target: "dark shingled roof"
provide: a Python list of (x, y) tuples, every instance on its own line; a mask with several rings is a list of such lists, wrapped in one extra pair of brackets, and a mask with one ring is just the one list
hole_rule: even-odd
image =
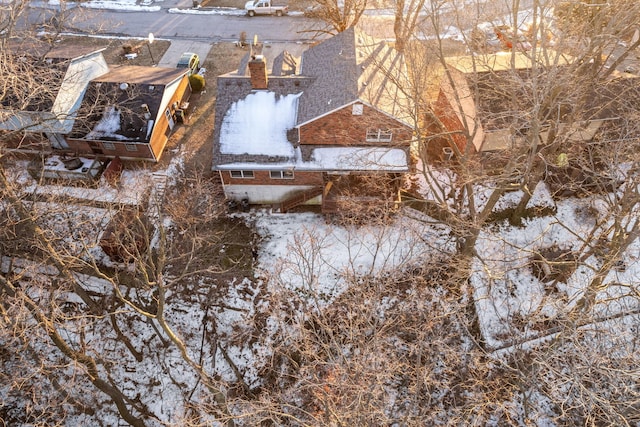
[(374, 39), (358, 29), (353, 27), (309, 49), (303, 53), (301, 64), (301, 75), (315, 77), (315, 82), (300, 98), (297, 123), (301, 124), (357, 101), (367, 103), (400, 120), (408, 123), (407, 97), (398, 86), (404, 83), (406, 76), (405, 64), (401, 54), (383, 41)]
[(182, 77), (189, 70), (184, 68), (168, 68), (158, 67), (136, 66), (128, 66), (123, 65), (119, 66), (113, 66), (110, 71), (94, 79), (93, 82), (107, 82), (137, 84), (151, 84), (166, 85)]
[(355, 30), (351, 28), (322, 42), (303, 53), (301, 64), (301, 74), (315, 76), (316, 80), (315, 84), (303, 94), (299, 102), (298, 123), (303, 123), (356, 100), (358, 96), (358, 81), (363, 71), (358, 65), (356, 50)]

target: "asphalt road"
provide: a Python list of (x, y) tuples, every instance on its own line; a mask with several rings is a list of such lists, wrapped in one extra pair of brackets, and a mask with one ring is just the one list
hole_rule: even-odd
[[(146, 38), (149, 33), (153, 33), (157, 38), (194, 40), (212, 43), (220, 41), (236, 41), (243, 30), (250, 37), (257, 33), (259, 40), (277, 42), (309, 41), (317, 37), (317, 33), (312, 30), (324, 27), (321, 22), (307, 18), (301, 15), (279, 17), (271, 16), (259, 16), (251, 18), (245, 15), (220, 15), (204, 13), (169, 13), (177, 8), (189, 10), (192, 0), (162, 0), (158, 11), (134, 11), (89, 9), (78, 7), (71, 10), (72, 19), (64, 22), (70, 22), (71, 30), (110, 35)], [(468, 5), (463, 6), (456, 12), (443, 8), (440, 13), (440, 21), (468, 29), (478, 24), (464, 22), (466, 17), (479, 16), (493, 17), (509, 14), (508, 9), (503, 2), (494, 0), (480, 0), (475, 8)], [(361, 27), (371, 35), (383, 39), (394, 39), (392, 15), (365, 14), (360, 21)], [(29, 19), (33, 22), (44, 19), (43, 15), (51, 14), (51, 10), (35, 8), (31, 11)], [(520, 0), (521, 7), (529, 6), (532, 0)]]
[(240, 33), (244, 31), (250, 37), (257, 33), (259, 40), (277, 42), (288, 41), (307, 41), (312, 39), (314, 34), (312, 28), (318, 28), (318, 22), (301, 16), (286, 16), (282, 17), (268, 16), (255, 17), (202, 14), (191, 14), (169, 13), (165, 9), (155, 12), (126, 12), (102, 10), (98, 11), (87, 11), (79, 8), (73, 21), (73, 27), (78, 30), (109, 35), (118, 35), (134, 37), (145, 37), (152, 32), (156, 38), (200, 40), (212, 43), (220, 41), (234, 41), (239, 39)]

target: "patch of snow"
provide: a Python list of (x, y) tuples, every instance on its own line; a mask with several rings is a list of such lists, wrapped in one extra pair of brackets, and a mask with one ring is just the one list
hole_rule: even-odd
[(346, 147), (333, 147), (329, 148), (317, 148), (312, 151), (311, 160), (321, 169), (350, 170), (407, 170), (408, 166), (406, 153), (400, 149), (378, 148)]
[[(593, 255), (583, 260), (565, 281), (555, 281), (551, 284), (544, 283), (534, 276), (530, 266), (534, 255), (547, 248), (554, 247), (580, 254), (584, 243), (582, 237), (590, 234), (596, 222), (583, 220), (575, 213), (580, 211), (583, 202), (578, 199), (568, 199), (557, 203), (556, 215), (524, 220), (524, 227), (514, 227), (504, 224), (498, 227), (486, 228), (480, 233), (476, 247), (479, 257), (474, 260), (470, 282), (474, 289), (474, 297), (481, 330), (489, 347), (498, 348), (508, 344), (514, 338), (518, 340), (533, 339), (540, 334), (534, 323), (555, 319), (574, 308), (593, 278), (602, 261)], [(607, 285), (598, 292), (594, 314), (602, 317), (614, 315), (639, 309), (637, 297), (631, 296), (637, 291), (640, 280), (640, 263), (636, 262), (640, 244), (636, 239), (622, 256), (626, 268), (622, 271), (612, 270), (603, 282)]]
[(387, 226), (373, 225), (358, 227), (349, 227), (326, 223), (324, 216), (308, 213), (298, 214), (290, 213), (282, 216), (260, 214), (255, 219), (255, 226), (263, 241), (259, 252), (257, 273), (272, 281), (276, 280), (279, 285), (296, 292), (309, 300), (311, 305), (317, 308), (324, 306), (344, 291), (348, 278), (367, 276), (424, 263), (435, 254), (452, 250), (448, 237), (442, 227), (435, 226), (400, 215)]
[(125, 140), (129, 138), (117, 133), (121, 130), (121, 114), (120, 109), (110, 104), (105, 110), (101, 119), (97, 122), (92, 130), (85, 137), (86, 139), (95, 140), (110, 138), (121, 140)]
[(97, 0), (90, 0), (92, 1), (78, 3), (78, 6), (93, 9), (110, 9), (130, 11), (156, 12), (161, 10), (161, 6), (154, 6), (140, 5), (134, 0), (117, 0), (119, 1), (107, 0), (103, 1)]
[(183, 14), (206, 15), (215, 15), (238, 16), (242, 16), (246, 15), (246, 11), (243, 9), (233, 8), (219, 7), (214, 8), (199, 8), (195, 9), (173, 8), (168, 9), (168, 13), (177, 14)]
[(64, 196), (84, 200), (131, 205), (139, 205), (142, 201), (151, 184), (150, 172), (144, 168), (123, 170), (118, 187), (110, 186), (103, 177), (99, 182), (97, 188), (56, 185), (39, 185), (27, 172), (28, 161), (17, 161), (14, 168), (7, 169), (7, 174), (11, 181), (19, 184), (20, 194), (31, 194), (57, 196)]

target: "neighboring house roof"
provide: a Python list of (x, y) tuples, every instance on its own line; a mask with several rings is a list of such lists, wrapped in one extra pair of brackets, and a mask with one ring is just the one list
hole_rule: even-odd
[(72, 127), (74, 117), (88, 83), (93, 78), (108, 71), (108, 67), (101, 53), (104, 49), (86, 48), (79, 47), (74, 49), (57, 47), (36, 43), (23, 43), (13, 42), (9, 44), (7, 60), (2, 68), (2, 73), (7, 73), (5, 81), (14, 80), (12, 84), (8, 84), (2, 94), (0, 116), (0, 130), (22, 130), (34, 132), (69, 133)]
[(67, 60), (76, 59), (98, 52), (104, 51), (107, 47), (98, 48), (91, 46), (84, 46), (73, 43), (64, 45), (52, 44), (42, 41), (32, 39), (28, 40), (12, 38), (5, 45), (7, 50), (11, 55), (18, 56), (27, 56), (31, 58), (42, 59)]
[[(565, 138), (574, 141), (585, 141), (594, 138), (603, 123), (628, 115), (628, 111), (637, 111), (640, 106), (637, 101), (640, 90), (640, 77), (614, 72), (610, 78), (597, 84), (590, 80), (581, 84), (577, 81), (578, 75), (567, 69), (575, 62), (571, 56), (548, 50), (541, 52), (534, 62), (530, 52), (503, 52), (492, 54), (447, 58), (447, 64), (450, 68), (449, 79), (443, 79), (443, 92), (449, 99), (460, 121), (472, 127), (473, 143), (477, 150), (481, 151), (505, 148), (512, 137), (525, 135), (528, 131), (533, 113), (540, 120), (555, 121), (559, 124), (557, 131), (563, 132)], [(544, 77), (538, 81), (546, 84), (533, 84), (536, 73)], [(540, 129), (540, 136), (544, 141), (548, 134), (546, 129)], [(565, 79), (571, 79), (571, 84), (562, 84)], [(533, 110), (533, 102), (537, 99), (539, 103)], [(570, 116), (573, 123), (565, 123)], [(551, 82), (557, 86), (551, 87), (547, 84)], [(489, 140), (489, 134), (496, 136)]]
[(403, 61), (398, 53), (384, 42), (375, 41), (357, 29), (349, 29), (303, 52), (300, 61), (286, 51), (277, 56), (268, 79), (268, 89), (256, 91), (252, 88), (248, 71), (251, 64), (247, 55), (237, 71), (219, 77), (216, 105), (216, 119), (214, 157), (214, 167), (221, 170), (248, 167), (255, 169), (274, 167), (302, 170), (385, 170), (403, 171), (408, 169), (408, 159), (405, 150), (399, 148), (359, 147), (313, 148), (304, 156), (295, 144), (297, 136), (292, 135), (291, 130), (346, 106), (357, 102), (364, 103), (406, 124), (410, 123), (407, 98), (398, 88), (399, 79), (406, 78)]
[(575, 60), (572, 56), (555, 51), (549, 50), (544, 51), (539, 50), (535, 62), (531, 53), (527, 51), (518, 51), (500, 52), (488, 54), (478, 54), (450, 57), (446, 58), (447, 65), (463, 73), (486, 72), (497, 72), (501, 71), (530, 69), (535, 64), (544, 67), (569, 65)]
[(173, 68), (138, 66), (129, 66), (121, 65), (110, 68), (109, 72), (102, 75), (94, 79), (95, 82), (109, 82), (134, 84), (167, 85), (182, 78), (188, 71), (183, 69)]
[[(571, 65), (573, 57), (549, 50), (544, 53), (540, 52), (534, 62), (531, 52), (518, 51), (450, 57), (445, 60), (449, 69), (448, 77), (442, 79), (443, 94), (447, 97), (460, 121), (468, 127), (473, 137), (473, 144), (478, 151), (501, 149), (508, 139), (506, 135), (488, 142), (487, 137), (489, 133), (502, 131), (509, 128), (525, 128), (529, 125), (531, 113), (533, 68), (535, 64), (538, 75), (544, 75), (547, 82), (554, 73), (564, 76), (562, 68)], [(545, 86), (539, 90), (548, 90)]]
[(78, 114), (80, 119), (76, 121), (71, 134), (72, 138), (108, 141), (148, 142), (154, 125), (166, 107), (178, 84), (187, 73), (189, 69), (182, 69), (138, 66), (118, 66), (90, 82)]

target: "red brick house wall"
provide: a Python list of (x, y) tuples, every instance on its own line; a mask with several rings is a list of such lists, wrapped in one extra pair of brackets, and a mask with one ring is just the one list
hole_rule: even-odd
[[(271, 179), (269, 170), (260, 170), (258, 171), (254, 171), (254, 178), (231, 178), (230, 171), (220, 171), (220, 173), (222, 180), (225, 185), (303, 185), (318, 186), (323, 185), (323, 181), (322, 172), (302, 172), (294, 171), (294, 179)], [(275, 168), (272, 170), (280, 170)]]
[[(80, 139), (67, 139), (69, 150), (75, 154), (82, 155), (100, 156), (110, 158), (118, 156), (125, 159), (129, 158), (145, 160), (149, 159), (153, 159), (153, 154), (148, 143), (126, 143), (136, 147), (136, 151), (131, 151), (127, 149), (125, 143), (117, 141), (109, 141), (105, 147), (105, 141), (92, 141)], [(110, 149), (109, 143), (113, 144), (114, 149)]]
[[(470, 140), (465, 136), (466, 132), (463, 125), (456, 114), (449, 100), (442, 90), (440, 90), (437, 101), (433, 104), (433, 112), (440, 124), (436, 123), (431, 119), (427, 118), (426, 124), (430, 134), (435, 135), (445, 132), (450, 133), (446, 136), (432, 138), (428, 141), (427, 148), (427, 154), (432, 158), (440, 158), (442, 155), (442, 148), (447, 147), (451, 147), (451, 141), (455, 144), (460, 152), (464, 153), (468, 144), (475, 151), (474, 147)], [(441, 125), (446, 128), (442, 130)]]
[[(300, 143), (318, 145), (374, 145), (407, 143), (411, 140), (413, 133), (409, 127), (381, 112), (363, 104), (363, 115), (353, 115), (352, 104), (341, 109), (303, 125), (300, 129)], [(393, 131), (392, 141), (388, 143), (374, 142), (366, 143), (367, 128), (378, 129), (389, 129)]]

